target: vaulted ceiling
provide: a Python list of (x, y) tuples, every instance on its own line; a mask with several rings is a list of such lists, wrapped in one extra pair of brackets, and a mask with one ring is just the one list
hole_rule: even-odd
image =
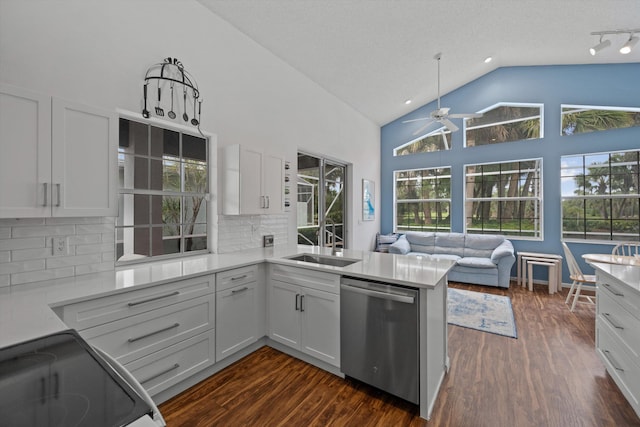
[[(598, 31), (640, 28), (640, 0), (628, 0), (366, 0), (198, 0), (203, 5), (280, 58), (377, 124), (383, 125), (435, 99), (437, 95), (437, 66), (433, 56), (441, 51), (441, 93), (447, 93), (499, 67), (511, 66), (640, 62), (640, 42), (628, 56), (617, 51), (629, 39), (629, 34), (606, 36), (612, 42), (611, 46), (594, 57), (587, 51), (600, 40), (590, 32)], [(483, 61), (490, 55), (493, 59), (489, 64)]]

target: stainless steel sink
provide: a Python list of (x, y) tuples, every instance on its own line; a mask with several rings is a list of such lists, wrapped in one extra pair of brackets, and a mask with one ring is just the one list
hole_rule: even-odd
[(326, 265), (340, 267), (344, 267), (360, 261), (359, 259), (351, 259), (347, 258), (324, 255), (310, 254), (301, 254), (284, 258), (287, 259), (322, 265)]

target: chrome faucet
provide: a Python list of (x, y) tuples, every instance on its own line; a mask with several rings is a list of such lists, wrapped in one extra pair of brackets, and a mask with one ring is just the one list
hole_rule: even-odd
[(319, 225), (318, 232), (318, 236), (322, 229), (326, 224), (327, 223), (331, 223), (332, 227), (332, 250), (331, 255), (335, 256), (338, 252), (335, 245), (336, 240), (335, 227), (335, 222), (331, 219), (327, 217), (321, 221)]

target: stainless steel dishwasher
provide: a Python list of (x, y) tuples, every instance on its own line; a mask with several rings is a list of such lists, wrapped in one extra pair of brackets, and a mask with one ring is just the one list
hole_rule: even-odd
[(344, 374), (416, 404), (419, 404), (419, 325), (419, 305), (418, 290), (383, 283), (343, 277), (341, 281), (340, 309), (341, 321), (341, 369)]

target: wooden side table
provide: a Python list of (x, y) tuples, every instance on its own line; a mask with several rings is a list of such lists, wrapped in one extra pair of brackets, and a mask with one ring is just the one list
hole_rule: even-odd
[[(549, 292), (554, 293), (556, 289), (559, 293), (561, 291), (562, 283), (562, 263), (563, 259), (562, 255), (544, 253), (528, 252), (517, 252), (517, 282), (519, 286), (527, 286), (529, 283), (529, 290), (532, 290), (532, 277), (527, 281), (527, 270), (533, 271), (528, 268), (528, 261), (539, 263), (534, 265), (549, 265)], [(556, 268), (551, 268), (550, 264), (554, 264)], [(555, 278), (551, 275), (555, 273)], [(545, 262), (548, 264), (540, 264)]]

